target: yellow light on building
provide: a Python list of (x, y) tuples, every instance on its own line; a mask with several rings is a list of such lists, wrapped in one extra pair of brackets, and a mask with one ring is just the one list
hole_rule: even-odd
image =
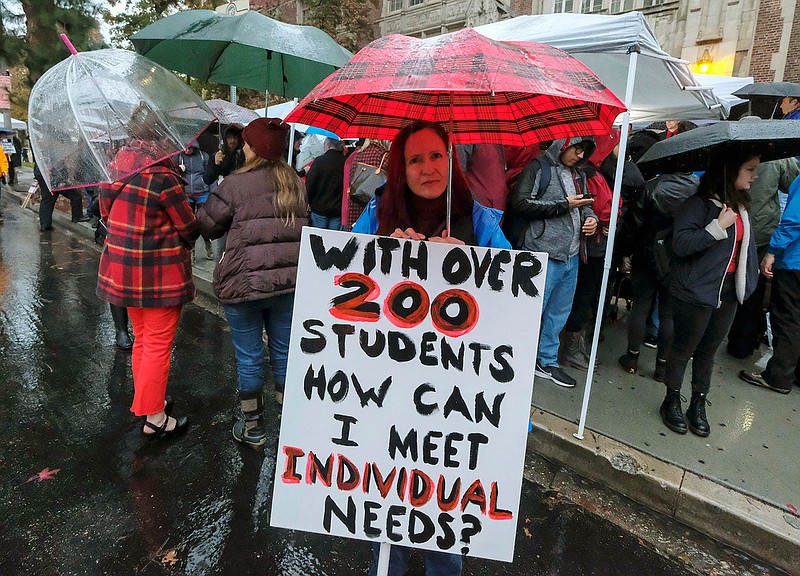
[(699, 74), (707, 74), (710, 72), (713, 60), (708, 49), (709, 48), (705, 48), (701, 56), (698, 60), (695, 65), (695, 72)]

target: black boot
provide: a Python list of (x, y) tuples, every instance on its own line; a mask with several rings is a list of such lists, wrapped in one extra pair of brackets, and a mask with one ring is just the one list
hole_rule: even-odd
[(687, 426), (682, 409), (680, 395), (680, 391), (667, 389), (666, 396), (660, 407), (660, 414), (665, 425), (671, 430), (680, 434), (687, 434)]
[(634, 351), (628, 350), (625, 354), (619, 357), (618, 362), (627, 373), (631, 374), (635, 374), (638, 367), (639, 351)]
[(699, 392), (693, 392), (686, 414), (689, 428), (694, 434), (703, 437), (709, 436), (710, 432), (710, 427), (707, 420), (705, 409), (707, 395)]
[(245, 393), (240, 392), (239, 394), (243, 418), (237, 420), (234, 424), (232, 431), (232, 435), (236, 441), (255, 447), (263, 446), (266, 442), (266, 431), (264, 423), (263, 412), (264, 407), (263, 398), (263, 389), (260, 388), (256, 391)]
[(121, 350), (131, 350), (133, 346), (133, 342), (128, 331), (128, 317), (127, 308), (125, 307), (110, 304), (111, 313), (115, 327), (115, 346)]

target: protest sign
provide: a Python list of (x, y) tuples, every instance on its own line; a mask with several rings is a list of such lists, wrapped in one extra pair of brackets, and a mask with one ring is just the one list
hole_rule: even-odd
[(547, 258), (545, 254), (406, 240), (303, 228), (287, 377), (270, 522), (272, 526), (509, 561), (513, 555)]
[(0, 139), (0, 147), (2, 147), (3, 153), (10, 155), (14, 154), (17, 152), (12, 139)]

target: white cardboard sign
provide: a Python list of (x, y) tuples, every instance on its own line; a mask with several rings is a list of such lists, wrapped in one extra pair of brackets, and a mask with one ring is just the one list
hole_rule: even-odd
[(513, 557), (547, 257), (543, 254), (396, 239), (307, 228), (303, 229), (287, 378), (270, 521), (273, 526), (507, 561)]

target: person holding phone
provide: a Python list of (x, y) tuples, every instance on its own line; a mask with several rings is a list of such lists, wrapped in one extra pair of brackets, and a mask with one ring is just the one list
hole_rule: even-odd
[(589, 360), (584, 341), (584, 333), (598, 307), (612, 208), (613, 193), (609, 182), (600, 169), (607, 157), (616, 157), (621, 133), (613, 129), (609, 134), (595, 138), (596, 150), (589, 160), (581, 169), (587, 178), (586, 183), (587, 188), (583, 195), (583, 199), (593, 199), (592, 210), (596, 214), (599, 225), (594, 235), (584, 235), (578, 268), (577, 286), (571, 311), (566, 323), (566, 331), (562, 353), (562, 360), (567, 365), (580, 370), (588, 370)]
[(561, 332), (565, 325), (571, 310), (577, 282), (579, 255), (582, 235), (593, 236), (598, 230), (598, 220), (591, 208), (594, 199), (588, 195), (585, 176), (577, 169), (591, 157), (596, 147), (594, 140), (588, 137), (555, 140), (542, 156), (533, 160), (524, 170), (518, 180), (509, 205), (514, 217), (524, 222), (522, 249), (548, 253), (549, 257), (544, 294), (538, 351), (535, 373), (538, 377), (548, 379), (560, 386), (570, 388), (576, 386), (576, 380), (560, 367), (558, 359)]

